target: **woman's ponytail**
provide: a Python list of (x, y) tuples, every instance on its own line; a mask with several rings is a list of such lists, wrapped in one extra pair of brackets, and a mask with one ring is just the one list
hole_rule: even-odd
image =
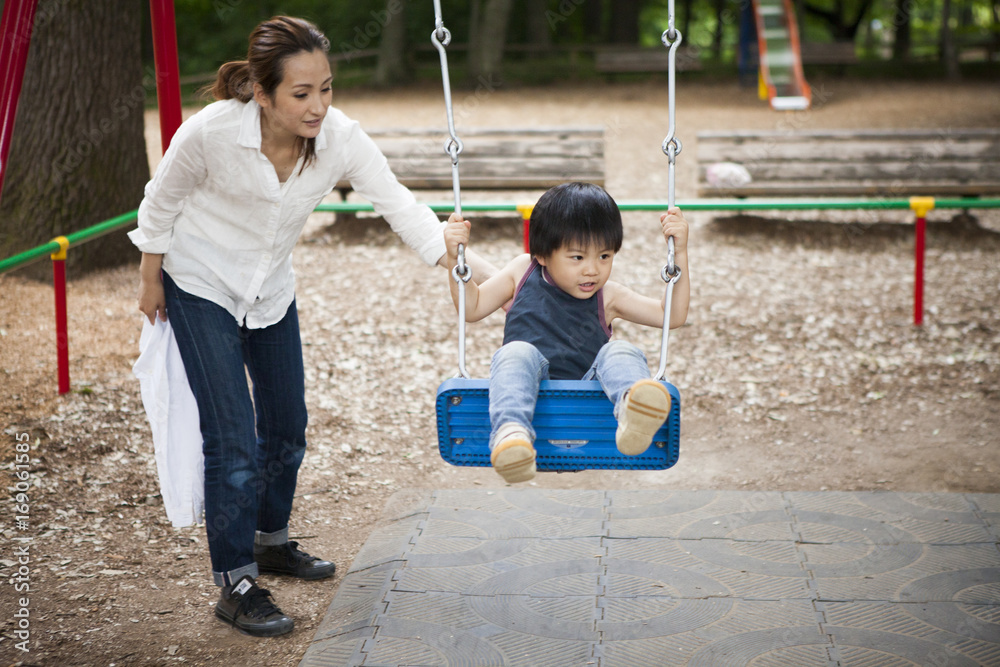
[(211, 88), (211, 93), (216, 100), (236, 99), (244, 103), (249, 102), (253, 95), (253, 88), (250, 77), (250, 69), (248, 60), (228, 62), (222, 65), (219, 69), (215, 83)]

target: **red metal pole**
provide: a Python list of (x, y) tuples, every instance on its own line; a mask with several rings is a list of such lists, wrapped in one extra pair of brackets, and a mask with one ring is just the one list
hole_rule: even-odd
[(60, 250), (51, 255), (53, 266), (53, 278), (55, 298), (56, 334), (57, 344), (57, 357), (58, 389), (60, 395), (68, 393), (70, 388), (67, 315), (66, 281), (65, 262), (69, 241), (64, 235), (52, 240), (60, 244)]
[(923, 296), (926, 219), (925, 217), (917, 217), (916, 221), (915, 240), (915, 268), (914, 291), (914, 325), (921, 326), (923, 318)]
[(37, 4), (37, 0), (8, 0), (4, 3), (2, 19), (0, 23), (0, 195), (3, 185), (9, 151), (30, 43)]
[(162, 150), (166, 151), (173, 136), (182, 121), (179, 67), (174, 6), (173, 0), (150, 0), (150, 7), (156, 78), (157, 99), (160, 122)]
[(530, 219), (533, 209), (533, 205), (518, 205), (517, 210), (521, 213), (523, 220), (523, 238), (524, 252), (526, 253), (530, 252), (529, 242)]
[(916, 216), (915, 227), (915, 266), (914, 289), (914, 326), (921, 326), (923, 319), (924, 265), (925, 253), (926, 221), (927, 213), (935, 207), (935, 200), (931, 197), (910, 197), (910, 206)]

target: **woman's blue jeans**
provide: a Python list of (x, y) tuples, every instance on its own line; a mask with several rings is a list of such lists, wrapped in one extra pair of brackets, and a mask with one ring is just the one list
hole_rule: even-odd
[[(168, 315), (191, 388), (198, 406), (205, 464), (205, 514), (210, 556), (216, 585), (232, 584), (246, 574), (256, 578), (258, 571), (254, 558), (254, 544), (285, 544), (299, 466), (304, 456), (307, 415), (305, 403), (303, 361), (297, 312), (294, 300), (281, 321), (263, 329), (250, 329), (236, 321), (229, 312), (214, 303), (181, 290), (164, 271), (163, 277)], [(247, 381), (247, 374), (252, 382), (252, 397)]]
[[(516, 423), (526, 428), (533, 441), (536, 435), (531, 425), (536, 405), (540, 381), (549, 378), (549, 362), (532, 344), (514, 340), (500, 348), (493, 356), (490, 369), (489, 408), (491, 427), (490, 449), (495, 445), (494, 439), (500, 426), (510, 423)], [(614, 413), (617, 418), (623, 397), (635, 382), (651, 376), (645, 355), (637, 346), (622, 340), (611, 340), (602, 347), (593, 364), (581, 380), (598, 380), (607, 396), (614, 405)]]

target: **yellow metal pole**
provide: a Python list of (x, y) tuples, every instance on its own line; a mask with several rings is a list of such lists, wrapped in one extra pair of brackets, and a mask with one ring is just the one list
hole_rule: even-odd
[(529, 236), (530, 220), (534, 205), (530, 204), (531, 205), (517, 205), (518, 212), (522, 215), (523, 221), (523, 240), (525, 252), (530, 252), (529, 241)]

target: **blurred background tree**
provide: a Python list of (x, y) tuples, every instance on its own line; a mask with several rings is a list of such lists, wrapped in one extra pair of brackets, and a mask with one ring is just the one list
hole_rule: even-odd
[[(249, 32), (262, 19), (280, 13), (303, 16), (316, 22), (329, 36), (339, 85), (396, 85), (437, 80), (437, 57), (429, 38), (434, 22), (432, 0), (360, 0), (337, 3), (304, 0), (175, 0), (181, 68), (189, 91), (208, 80), (221, 62), (242, 57)], [(594, 50), (613, 45), (660, 47), (659, 38), (667, 23), (668, 0), (443, 0), (444, 20), (454, 38), (448, 54), (456, 83), (475, 86), (482, 76), (531, 84), (592, 77)], [(975, 0), (792, 0), (803, 41), (813, 43), (852, 42), (859, 62), (849, 68), (830, 68), (831, 73), (897, 77), (996, 76), (1000, 63), (1000, 4)], [(705, 67), (698, 76), (736, 79), (736, 57), (741, 9), (749, 0), (676, 0), (676, 25)], [(151, 41), (146, 30), (144, 52), (147, 65), (152, 66)]]

